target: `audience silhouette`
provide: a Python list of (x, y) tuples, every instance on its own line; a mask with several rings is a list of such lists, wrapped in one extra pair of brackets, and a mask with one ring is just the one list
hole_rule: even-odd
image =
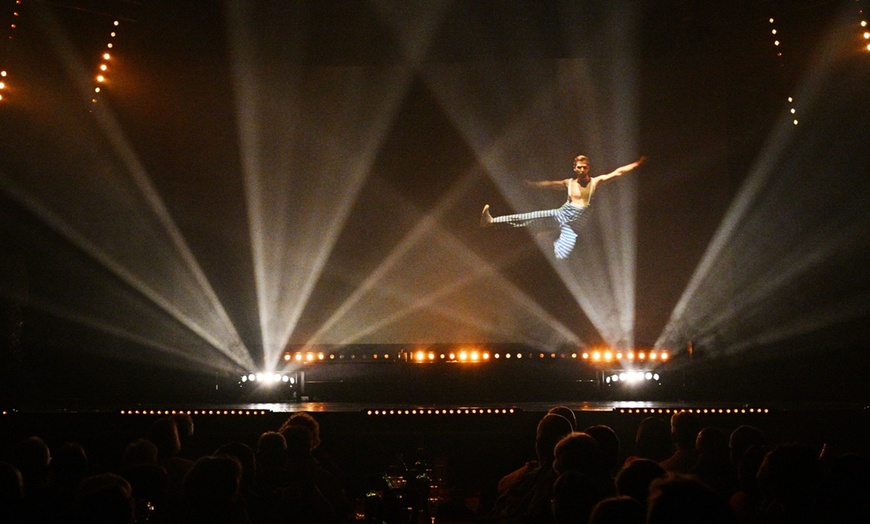
[(696, 441), (701, 428), (699, 417), (695, 413), (688, 411), (679, 411), (671, 416), (670, 426), (671, 435), (675, 449), (674, 453), (669, 457), (661, 461), (662, 466), (667, 472), (690, 473), (695, 468), (698, 458), (696, 448)]
[[(199, 456), (190, 448), (183, 458), (177, 418), (160, 416), (150, 425), (149, 435), (118, 443), (116, 464), (91, 463), (85, 444), (35, 436), (23, 438), (0, 450), (0, 499), (0, 523), (112, 523), (135, 524), (218, 523), (236, 524), (377, 522), (383, 524), (424, 520), (439, 523), (657, 523), (770, 524), (822, 522), (870, 523), (870, 457), (854, 452), (835, 455), (830, 447), (788, 441), (769, 446), (767, 436), (756, 426), (740, 425), (728, 433), (716, 426), (703, 426), (700, 414), (679, 411), (671, 417), (673, 431), (657, 416), (639, 421), (631, 454), (614, 476), (615, 465), (621, 463), (618, 432), (604, 424), (587, 425), (585, 431), (577, 431), (573, 413), (562, 405), (544, 414), (536, 426), (533, 459), (508, 475), (488, 477), (493, 487), (499, 486), (500, 494), (491, 506), (478, 509), (471, 500), (433, 506), (426, 497), (414, 499), (410, 483), (419, 479), (416, 468), (408, 468), (409, 485), (401, 488), (405, 503), (427, 506), (420, 512), (396, 506), (390, 510), (374, 482), (366, 492), (354, 492), (355, 506), (345, 488), (348, 471), (321, 448), (319, 423), (308, 413), (292, 415), (278, 429), (260, 432), (252, 443), (229, 439), (212, 453)], [(448, 496), (450, 490), (440, 490), (431, 496)], [(179, 482), (179, 491), (173, 494), (172, 481)], [(464, 511), (445, 511), (463, 504)], [(184, 427), (194, 427), (191, 418)], [(689, 434), (696, 438), (690, 447)]]

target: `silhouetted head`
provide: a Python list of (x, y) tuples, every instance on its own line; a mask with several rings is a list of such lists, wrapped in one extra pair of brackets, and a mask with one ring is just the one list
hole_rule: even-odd
[(646, 505), (648, 500), (650, 485), (655, 480), (666, 476), (666, 472), (662, 466), (656, 461), (649, 459), (640, 458), (631, 461), (623, 467), (617, 475), (616, 480), (616, 489), (618, 494), (631, 497)]
[(733, 524), (736, 520), (727, 501), (721, 497), (695, 477), (688, 475), (673, 474), (655, 481), (651, 485), (648, 505), (647, 524), (694, 524), (698, 523), (713, 524)]
[(292, 426), (301, 426), (307, 429), (311, 436), (311, 449), (317, 448), (321, 444), (320, 435), (320, 426), (316, 419), (306, 412), (297, 412), (288, 418), (279, 430), (279, 432), (283, 433), (285, 428)]
[(537, 457), (539, 462), (547, 467), (552, 463), (554, 456), (554, 448), (561, 438), (573, 432), (573, 428), (569, 420), (560, 415), (552, 414), (547, 414), (542, 418), (537, 427), (535, 445)]

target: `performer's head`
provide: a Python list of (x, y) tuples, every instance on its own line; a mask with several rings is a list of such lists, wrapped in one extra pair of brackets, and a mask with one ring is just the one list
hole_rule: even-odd
[(584, 155), (579, 155), (574, 159), (573, 168), (574, 172), (578, 178), (583, 178), (589, 175), (590, 167), (588, 157)]

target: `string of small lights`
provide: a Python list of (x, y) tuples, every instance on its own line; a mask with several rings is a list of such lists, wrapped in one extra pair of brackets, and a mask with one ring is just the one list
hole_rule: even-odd
[(269, 414), (273, 411), (262, 409), (124, 409), (120, 410), (120, 415), (137, 415), (160, 416), (180, 415), (203, 416), (252, 416)]
[[(778, 27), (776, 19), (770, 16), (769, 20), (772, 42), (776, 52), (776, 56), (780, 63), (780, 67), (782, 67), (783, 53), (783, 48), (780, 29)], [(789, 106), (789, 111), (793, 118), (792, 122), (796, 127), (799, 123), (797, 116), (797, 107), (793, 96), (788, 96), (787, 99)]]
[(858, 18), (859, 16), (858, 30), (864, 51), (870, 53), (870, 27), (868, 27), (868, 21), (862, 4), (862, 0), (856, 0)]
[(658, 414), (665, 415), (669, 415), (680, 412), (688, 412), (698, 414), (745, 415), (747, 414), (766, 415), (771, 413), (771, 409), (766, 407), (751, 407), (742, 406), (738, 407), (722, 407), (676, 408), (652, 408), (648, 407), (642, 408), (614, 408), (615, 412), (621, 414), (632, 414), (653, 415)]
[(22, 0), (15, 0), (11, 5), (11, 10), (6, 5), (0, 13), (3, 21), (3, 41), (0, 48), (0, 103), (4, 102), (6, 98), (8, 75), (7, 65), (12, 44), (18, 29), (18, 25)]
[(483, 363), (499, 361), (521, 361), (532, 362), (566, 360), (578, 360), (592, 363), (637, 362), (667, 362), (670, 358), (669, 352), (662, 350), (630, 350), (622, 351), (606, 349), (595, 349), (583, 351), (567, 352), (515, 351), (495, 351), (468, 349), (434, 350), (402, 350), (392, 353), (349, 349), (341, 351), (307, 351), (285, 352), (282, 359), (287, 363), (310, 364), (351, 361), (389, 362), (407, 362), (419, 364), (440, 362), (447, 363)]
[(114, 43), (117, 36), (120, 23), (118, 20), (113, 20), (113, 30), (109, 34), (109, 39), (101, 56), (99, 61), (98, 70), (95, 77), (94, 95), (92, 99), (92, 103), (97, 103), (102, 92), (108, 81), (109, 77), (110, 68), (109, 64), (113, 57), (112, 54), (114, 51)]
[(436, 415), (441, 416), (464, 415), (513, 415), (523, 412), (519, 408), (513, 407), (504, 407), (500, 408), (425, 408), (403, 409), (367, 409), (363, 412), (368, 416), (415, 416)]

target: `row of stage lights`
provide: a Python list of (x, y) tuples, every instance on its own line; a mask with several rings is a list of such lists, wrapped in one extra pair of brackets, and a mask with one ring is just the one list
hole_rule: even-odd
[(770, 414), (770, 408), (752, 407), (741, 407), (725, 408), (705, 407), (703, 408), (615, 408), (615, 412), (622, 414), (662, 415), (670, 415), (681, 412), (688, 412), (700, 415), (737, 415), (756, 414), (765, 415)]
[[(16, 0), (13, 8), (11, 21), (5, 29), (6, 34), (4, 35), (6, 41), (3, 45), (7, 48), (10, 47), (18, 28), (18, 20), (20, 16), (20, 12), (21, 0)], [(8, 73), (1, 62), (0, 64), (0, 102), (4, 102), (4, 93), (6, 90), (6, 85)]]
[(858, 7), (857, 11), (860, 18), (859, 26), (859, 30), (863, 48), (866, 52), (870, 52), (870, 27), (868, 27), (868, 21), (862, 7), (862, 0), (854, 0)]
[(114, 40), (117, 36), (117, 29), (120, 24), (118, 20), (114, 20), (113, 25), (114, 29), (109, 34), (110, 39), (106, 45), (106, 49), (101, 56), (101, 59), (98, 67), (98, 71), (95, 76), (95, 81), (94, 94), (91, 103), (98, 103), (98, 98), (104, 86), (108, 81), (109, 63), (112, 58), (110, 51), (114, 49)]
[[(860, 20), (858, 23), (858, 30), (864, 51), (870, 52), (870, 28), (867, 20), (864, 16), (864, 12), (861, 6), (861, 0), (855, 0), (858, 5), (858, 13)], [(773, 44), (776, 50), (776, 55), (778, 59), (783, 59), (782, 42), (779, 29), (777, 27), (775, 18), (772, 17), (768, 19), (771, 29), (771, 34), (773, 38)], [(789, 111), (792, 116), (792, 124), (796, 127), (799, 123), (797, 116), (797, 105), (794, 96), (787, 97)]]
[(625, 371), (617, 373), (613, 373), (604, 377), (604, 381), (606, 385), (613, 385), (621, 383), (630, 384), (636, 384), (646, 382), (659, 382), (661, 378), (660, 374), (650, 371)]
[(512, 407), (508, 408), (432, 408), (400, 409), (369, 409), (365, 410), (365, 414), (369, 416), (411, 416), (434, 415), (512, 415), (522, 412), (517, 408)]
[(629, 350), (625, 351), (607, 350), (597, 350), (568, 353), (538, 352), (494, 352), (479, 350), (464, 350), (444, 352), (418, 350), (409, 352), (401, 351), (397, 353), (357, 352), (288, 352), (283, 354), (283, 360), (287, 363), (309, 364), (339, 361), (385, 361), (423, 363), (445, 362), (450, 363), (482, 363), (499, 360), (532, 361), (555, 360), (579, 360), (593, 363), (632, 362), (667, 362), (670, 358), (669, 352), (662, 350)]
[[(403, 409), (367, 409), (363, 412), (368, 416), (414, 416), (437, 415), (510, 415), (522, 413), (521, 409), (513, 407), (507, 408), (425, 408)], [(614, 412), (620, 414), (663, 415), (670, 415), (681, 412), (688, 412), (700, 415), (767, 415), (772, 411), (768, 408), (740, 406), (740, 407), (665, 408), (614, 408)]]
[(275, 384), (282, 384), (295, 385), (296, 381), (295, 377), (286, 374), (272, 373), (248, 373), (250, 374), (240, 376), (240, 383), (259, 383), (268, 385)]
[(234, 409), (227, 410), (215, 409), (174, 410), (146, 409), (129, 409), (120, 411), (120, 415), (133, 415), (166, 416), (174, 415), (205, 416), (243, 416), (266, 415), (272, 412), (269, 410), (256, 410)]
[[(363, 412), (369, 416), (408, 416), (431, 415), (511, 415), (521, 413), (521, 409), (513, 407), (506, 408), (426, 408), (404, 409), (367, 409)], [(680, 412), (688, 412), (703, 415), (744, 415), (748, 414), (767, 415), (772, 411), (768, 408), (743, 406), (742, 407), (724, 408), (720, 407), (686, 408), (614, 408), (615, 412), (621, 414), (656, 415), (670, 415)], [(120, 411), (121, 415), (167, 416), (174, 415), (203, 416), (260, 416), (270, 414), (271, 410), (257, 410), (235, 409), (230, 410), (210, 409), (179, 410), (129, 409)], [(2, 410), (2, 416), (10, 415), (12, 411)]]
[[(120, 25), (120, 21), (116, 20), (113, 23), (113, 29), (109, 34), (109, 40), (106, 44), (106, 50), (101, 54), (97, 72), (94, 78), (95, 85), (93, 91), (92, 103), (97, 103), (100, 94), (108, 81), (109, 63), (112, 58), (110, 51), (114, 49), (114, 41), (117, 36), (117, 30)], [(22, 0), (16, 0), (12, 13), (12, 22), (5, 27), (5, 33), (4, 37), (6, 48), (10, 47), (18, 28), (18, 22)], [(4, 102), (4, 93), (7, 88), (6, 82), (9, 74), (0, 62), (0, 102)]]
[[(771, 17), (769, 21), (771, 28), (771, 33), (773, 37), (773, 44), (776, 49), (776, 55), (780, 60), (783, 58), (782, 45), (775, 19)], [(789, 106), (789, 111), (793, 118), (792, 122), (796, 127), (800, 121), (797, 118), (797, 108), (795, 102), (794, 97), (790, 96), (787, 99)]]

